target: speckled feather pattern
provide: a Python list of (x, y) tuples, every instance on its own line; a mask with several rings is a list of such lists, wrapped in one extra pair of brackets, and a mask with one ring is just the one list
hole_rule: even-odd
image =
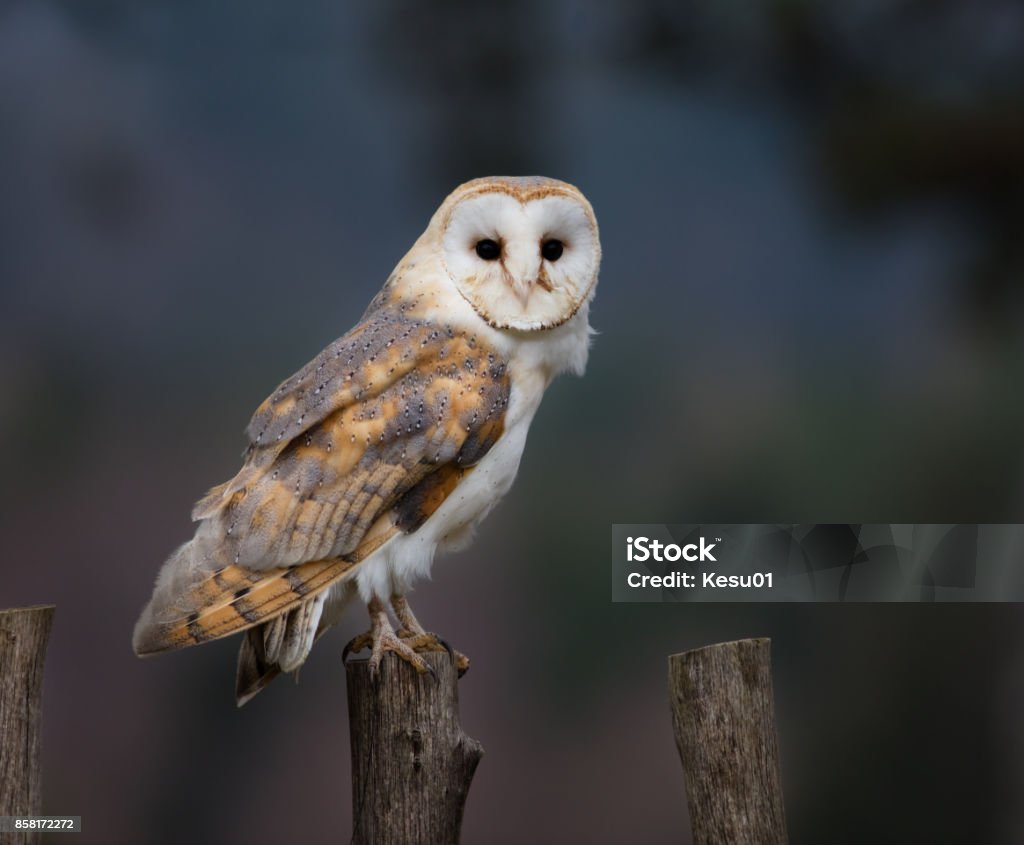
[(219, 497), (213, 514), (203, 510), (217, 534), (221, 561), (251, 566), (290, 565), (326, 557), (343, 556), (355, 550), (376, 518), (391, 507), (424, 478), (450, 462), (461, 467), (473, 466), (498, 437), (510, 389), (505, 362), (476, 338), (459, 334), (451, 327), (398, 318), (386, 311), (373, 315), (357, 331), (334, 344), (285, 384), (257, 411), (249, 428), (252, 442), (245, 468)]
[(452, 481), (474, 466), (500, 436), (510, 389), (506, 363), (475, 336), (400, 315), (383, 306), (283, 384), (257, 410), (248, 428), (251, 441), (243, 468), (233, 480), (215, 489), (197, 504), (194, 515), (202, 521), (191, 552), (201, 554), (195, 582), (176, 595), (155, 617), (144, 647), (148, 653), (200, 642), (240, 631), (294, 606), (341, 576), (395, 530), (417, 528), (444, 499), (434, 494), (452, 490)]

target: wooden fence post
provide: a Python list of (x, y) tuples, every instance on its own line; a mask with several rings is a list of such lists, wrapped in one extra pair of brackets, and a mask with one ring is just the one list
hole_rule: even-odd
[[(40, 815), (42, 810), (40, 743), (43, 671), (47, 644), (55, 607), (51, 605), (16, 609), (0, 610), (0, 816)], [(4, 834), (3, 841), (16, 845), (28, 845), (39, 841), (40, 834), (37, 830)]]
[(684, 771), (688, 804), (695, 842), (699, 845), (784, 845), (789, 841), (786, 828), (775, 724), (770, 663), (770, 639), (747, 639), (710, 646), (669, 656), (669, 686), (675, 736)]
[(377, 682), (372, 682), (366, 660), (347, 662), (347, 680), (351, 739), (354, 845), (458, 845), (467, 792), (484, 748), (462, 731), (458, 718), (457, 672), (449, 653), (430, 653), (422, 655), (436, 675), (421, 675), (404, 661), (385, 655)]

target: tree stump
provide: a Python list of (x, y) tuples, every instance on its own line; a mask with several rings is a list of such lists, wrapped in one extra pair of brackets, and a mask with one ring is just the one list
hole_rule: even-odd
[[(0, 611), (0, 816), (41, 815), (42, 807), (40, 749), (43, 673), (47, 644), (54, 612), (54, 606), (40, 606)], [(18, 831), (4, 834), (3, 841), (19, 845), (39, 842), (39, 831)]]
[(784, 845), (788, 843), (774, 715), (769, 639), (751, 639), (718, 644), (669, 657), (669, 686), (676, 741), (684, 770), (687, 797), (695, 843), (702, 845)]
[(350, 661), (347, 665), (347, 678), (352, 760), (354, 845), (457, 845), (465, 804), (472, 778), (483, 753), (482, 745), (462, 732), (458, 716), (457, 672), (449, 653), (423, 654), (436, 675), (422, 674), (393, 655), (385, 655), (376, 683), (371, 679), (367, 661)]

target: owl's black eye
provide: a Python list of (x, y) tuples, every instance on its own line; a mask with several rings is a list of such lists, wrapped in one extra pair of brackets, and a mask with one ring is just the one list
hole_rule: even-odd
[(550, 239), (543, 242), (541, 249), (541, 253), (544, 259), (551, 262), (557, 261), (563, 253), (564, 246), (562, 241), (555, 239)]
[(482, 239), (476, 243), (475, 248), (476, 253), (480, 258), (488, 261), (492, 261), (498, 259), (501, 253), (501, 247), (497, 242), (491, 239)]

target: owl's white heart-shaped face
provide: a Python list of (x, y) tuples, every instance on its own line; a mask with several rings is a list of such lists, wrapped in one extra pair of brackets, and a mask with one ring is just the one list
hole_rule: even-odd
[(538, 177), (485, 179), (469, 184), (453, 194), (448, 210), (442, 208), (442, 260), (450, 279), (476, 312), (494, 328), (533, 331), (555, 328), (570, 319), (594, 293), (600, 261), (600, 245), (596, 220), (589, 203), (578, 190), (568, 184)]

